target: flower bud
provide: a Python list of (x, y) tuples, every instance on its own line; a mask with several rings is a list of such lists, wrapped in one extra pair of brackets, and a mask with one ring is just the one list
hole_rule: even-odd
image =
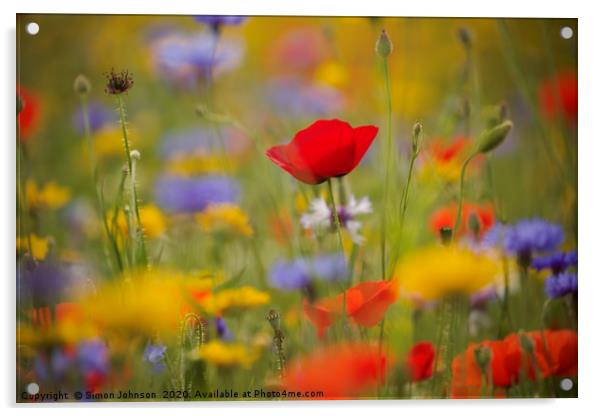
[(474, 212), (469, 215), (468, 220), (468, 225), (470, 230), (473, 234), (473, 235), (477, 236), (480, 234), (481, 226), (480, 221), (477, 215)]
[(472, 45), (473, 38), (472, 34), (469, 29), (463, 27), (458, 30), (458, 37), (460, 41), (465, 48), (470, 48)]
[(488, 369), (489, 369), (492, 356), (492, 352), (490, 348), (486, 346), (482, 345), (474, 350), (474, 357), (476, 362), (480, 369), (483, 373), (487, 373)]
[(87, 77), (81, 74), (75, 78), (73, 86), (75, 92), (82, 95), (87, 94), (91, 91), (91, 86), (90, 82)]
[(375, 49), (377, 54), (383, 58), (387, 58), (392, 52), (393, 47), (389, 37), (384, 29), (383, 29), (377, 41)]
[(477, 152), (482, 153), (487, 153), (493, 150), (497, 147), (502, 143), (513, 126), (513, 124), (511, 121), (507, 120), (490, 129), (485, 131), (481, 136), (478, 143), (477, 148)]
[(274, 331), (275, 331), (279, 330), (280, 326), (280, 317), (277, 311), (273, 309), (270, 309), (266, 316), (266, 318), (272, 327)]
[(139, 151), (137, 150), (132, 150), (130, 153), (130, 157), (135, 160), (139, 161), (141, 157), (141, 155)]
[(452, 228), (448, 227), (441, 227), (439, 231), (440, 237), (443, 244), (447, 246), (451, 243), (452, 235)]
[(422, 140), (422, 134), (423, 128), (421, 123), (417, 121), (414, 125), (413, 129), (412, 146), (412, 150), (414, 154), (416, 154), (420, 151), (420, 147)]
[(534, 341), (522, 330), (518, 332), (519, 340), (522, 349), (529, 354), (533, 354), (534, 352), (534, 346), (535, 348)]

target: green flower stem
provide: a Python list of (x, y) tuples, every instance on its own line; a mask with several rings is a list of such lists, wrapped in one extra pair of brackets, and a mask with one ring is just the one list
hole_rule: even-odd
[(382, 280), (386, 280), (387, 273), (386, 268), (386, 236), (387, 228), (386, 209), (388, 200), (388, 196), (390, 184), (390, 172), (392, 160), (393, 147), (392, 128), (392, 106), (390, 80), (388, 60), (385, 56), (383, 59), (383, 73), (385, 85), (387, 120), (387, 140), (384, 157), (385, 161), (385, 179), (383, 200), (382, 204), (381, 225), (381, 276)]
[(131, 174), (132, 166), (132, 160), (130, 152), (131, 152), (129, 142), (127, 127), (126, 117), (124, 104), (121, 95), (117, 95), (118, 108), (120, 123), (122, 130), (122, 134), (124, 145), (125, 151), (128, 170)]
[(464, 191), (464, 187), (465, 175), (467, 167), (469, 163), (478, 153), (476, 152), (470, 156), (466, 159), (462, 166), (461, 170), (460, 181), (460, 186), (458, 206), (456, 216), (452, 233), (452, 242), (456, 238), (459, 227), (461, 222)]
[(345, 256), (343, 247), (343, 243), (341, 225), (335, 200), (333, 190), (332, 181), (329, 177), (328, 182), (328, 189), (331, 202), (331, 206), (335, 227), (338, 235), (339, 247), (344, 257)]

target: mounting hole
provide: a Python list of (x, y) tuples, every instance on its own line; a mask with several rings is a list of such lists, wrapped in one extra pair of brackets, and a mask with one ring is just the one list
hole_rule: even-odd
[(25, 29), (28, 34), (33, 36), (38, 34), (40, 29), (39, 25), (38, 24), (34, 22), (31, 22), (27, 24)]
[(560, 36), (564, 39), (571, 39), (573, 36), (573, 30), (571, 27), (567, 26), (563, 27), (562, 27), (560, 31)]
[(35, 395), (35, 394), (39, 393), (40, 389), (39, 385), (36, 383), (34, 382), (27, 384), (26, 389), (27, 393), (31, 395)]
[(573, 387), (573, 383), (571, 379), (565, 378), (561, 380), (560, 384), (560, 388), (565, 391), (570, 391)]

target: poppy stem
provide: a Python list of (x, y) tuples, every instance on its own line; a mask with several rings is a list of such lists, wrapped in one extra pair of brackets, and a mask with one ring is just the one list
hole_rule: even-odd
[(332, 181), (329, 177), (328, 182), (328, 186), (329, 194), (331, 202), (334, 224), (338, 235), (339, 247), (344, 257), (343, 241), (342, 235), (340, 219), (335, 200), (333, 190)]
[(451, 239), (452, 241), (456, 238), (459, 228), (462, 217), (462, 213), (464, 192), (464, 187), (465, 175), (467, 167), (469, 162), (479, 153), (475, 152), (468, 157), (463, 164), (461, 169), (460, 182), (459, 198), (456, 216), (453, 229), (452, 231), (452, 235)]
[(386, 56), (382, 58), (383, 60), (383, 73), (385, 84), (387, 123), (387, 141), (384, 158), (385, 160), (385, 180), (382, 206), (381, 229), (381, 268), (382, 280), (385, 280), (387, 275), (386, 270), (386, 234), (387, 228), (386, 209), (390, 184), (390, 174), (392, 159), (392, 149), (393, 145), (392, 132), (392, 105), (390, 81), (388, 59)]

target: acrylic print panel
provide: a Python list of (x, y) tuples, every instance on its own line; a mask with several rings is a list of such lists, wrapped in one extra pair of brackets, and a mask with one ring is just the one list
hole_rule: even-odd
[(18, 15), (17, 20), (18, 225), (17, 244), (17, 402), (381, 399), (577, 397), (577, 21), (573, 19), (517, 19), (62, 15)]

